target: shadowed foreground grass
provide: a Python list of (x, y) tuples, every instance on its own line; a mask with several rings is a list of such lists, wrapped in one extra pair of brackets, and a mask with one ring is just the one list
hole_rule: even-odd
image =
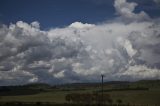
[(63, 104), (59, 104), (48, 102), (2, 102), (1, 101), (0, 106), (160, 106), (158, 105), (145, 105), (131, 104), (111, 104), (113, 105), (109, 104), (76, 104), (68, 103), (70, 104), (67, 103)]

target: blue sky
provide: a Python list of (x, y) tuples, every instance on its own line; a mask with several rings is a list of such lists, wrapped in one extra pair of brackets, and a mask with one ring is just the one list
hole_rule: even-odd
[[(36, 21), (40, 22), (41, 26), (43, 29), (47, 29), (51, 27), (63, 27), (72, 23), (76, 21), (79, 21), (85, 23), (100, 23), (107, 20), (111, 19), (116, 16), (115, 14), (115, 10), (113, 6), (114, 2), (114, 0), (0, 0), (0, 22), (5, 24), (14, 23), (21, 20), (21, 21), (30, 22)], [(158, 5), (153, 2), (153, 0), (128, 0), (130, 1), (134, 1), (138, 3), (140, 5), (136, 8), (135, 12), (138, 12), (142, 10), (149, 14), (151, 17), (155, 17), (160, 16), (160, 9)]]

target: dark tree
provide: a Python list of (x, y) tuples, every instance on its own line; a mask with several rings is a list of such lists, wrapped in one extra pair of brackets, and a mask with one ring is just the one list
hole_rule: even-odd
[(123, 100), (119, 99), (115, 101), (118, 103), (118, 106), (123, 102), (121, 101)]

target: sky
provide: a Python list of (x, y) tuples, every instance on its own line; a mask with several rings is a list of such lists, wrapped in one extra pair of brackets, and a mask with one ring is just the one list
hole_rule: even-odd
[(100, 80), (100, 75), (103, 74), (105, 75), (104, 81), (132, 81), (150, 79), (160, 79), (160, 1), (158, 0), (66, 0), (33, 0), (0, 0), (0, 86), (5, 85), (18, 85), (30, 83), (45, 83), (52, 84), (90, 82), (96, 82)]
[[(115, 0), (66, 0), (68, 1), (62, 0), (13, 0), (0, 0), (0, 22), (5, 24), (16, 23), (16, 22), (21, 20), (30, 23), (34, 21), (36, 21), (40, 22), (42, 30), (43, 29), (48, 29), (52, 27), (63, 27), (68, 25), (74, 22), (79, 21), (85, 23), (97, 24), (107, 20), (110, 19), (114, 18), (116, 16), (115, 12), (115, 8), (113, 7), (114, 1)], [(160, 9), (158, 5), (152, 0), (133, 0), (135, 1), (139, 4), (135, 10), (137, 12), (141, 11), (141, 10), (145, 11), (152, 17), (156, 17), (160, 16), (160, 12), (159, 14)]]

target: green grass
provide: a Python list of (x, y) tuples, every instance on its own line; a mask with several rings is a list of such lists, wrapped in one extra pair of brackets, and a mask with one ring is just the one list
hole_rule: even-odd
[[(148, 90), (133, 90), (115, 91), (106, 92), (104, 93), (110, 94), (113, 100), (115, 104), (117, 99), (121, 99), (126, 105), (127, 103), (134, 104), (139, 104), (143, 105), (156, 106), (154, 105), (160, 106), (160, 85), (159, 81), (157, 85), (157, 83), (151, 84), (152, 83), (147, 84), (146, 82), (141, 82), (139, 83), (133, 83), (128, 86), (132, 88), (139, 86), (137, 87), (147, 87), (150, 89)], [(92, 93), (92, 92), (100, 90), (100, 88), (99, 86), (95, 87), (91, 87), (87, 86), (88, 87), (84, 87), (86, 89), (80, 89), (76, 88), (72, 89), (72, 87), (66, 89), (65, 87), (48, 89), (47, 87), (47, 91), (42, 91), (38, 93), (27, 95), (19, 95), (9, 96), (11, 95), (5, 96), (0, 96), (0, 102), (10, 102), (14, 101), (23, 102), (49, 102), (61, 104), (66, 103), (65, 98), (66, 94), (73, 93)], [(114, 85), (105, 85), (104, 89), (106, 90), (118, 87)], [(16, 92), (18, 92), (17, 89)], [(121, 88), (123, 88), (122, 86)], [(14, 92), (13, 90), (12, 92)]]
[(51, 90), (48, 92), (43, 92), (36, 94), (32, 95), (28, 95), (14, 96), (1, 96), (1, 97), (0, 101), (6, 102), (13, 101), (28, 102), (39, 102), (37, 101), (46, 102), (52, 102), (59, 103), (63, 103), (67, 102), (65, 100), (65, 95), (69, 93), (78, 93), (87, 92), (85, 91), (59, 91)]
[(147, 105), (147, 104), (151, 105), (156, 104), (160, 105), (160, 100), (159, 102), (160, 94), (160, 90), (156, 91), (153, 90), (149, 91), (118, 91), (108, 93), (111, 94), (111, 95), (113, 99), (113, 100), (120, 99), (125, 103), (136, 104), (143, 104)]
[[(124, 103), (139, 104), (147, 104), (151, 105), (154, 104), (159, 104), (160, 106), (160, 100), (159, 102), (160, 94), (160, 90), (155, 90), (143, 91), (139, 90), (141, 91), (119, 91), (107, 92), (110, 94), (114, 101), (118, 99), (121, 99)], [(68, 93), (74, 93), (72, 92), (78, 93), (87, 92), (85, 91), (55, 91), (57, 92), (53, 91), (49, 91), (51, 92), (43, 92), (38, 94), (32, 95), (13, 96), (2, 96), (0, 100), (1, 101), (6, 102), (13, 101), (30, 102), (39, 102), (37, 101), (46, 102), (63, 103), (67, 102), (65, 100), (65, 95)]]

